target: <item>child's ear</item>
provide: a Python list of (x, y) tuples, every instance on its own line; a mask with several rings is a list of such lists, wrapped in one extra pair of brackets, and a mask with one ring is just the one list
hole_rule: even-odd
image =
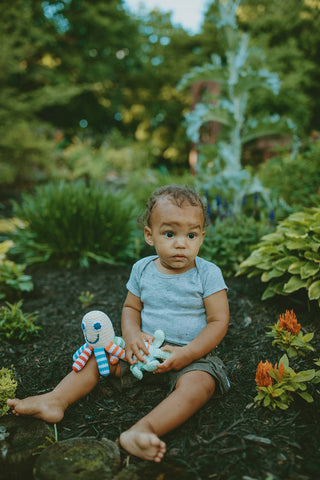
[(144, 229), (144, 237), (147, 244), (151, 246), (155, 246), (154, 245), (152, 234), (152, 231), (150, 227), (149, 226), (145, 226)]

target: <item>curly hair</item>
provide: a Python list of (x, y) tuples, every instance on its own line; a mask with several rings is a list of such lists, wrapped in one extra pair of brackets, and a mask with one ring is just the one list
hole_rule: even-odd
[(197, 206), (201, 208), (203, 213), (204, 219), (204, 225), (208, 224), (207, 223), (207, 217), (206, 208), (201, 198), (198, 193), (186, 185), (182, 186), (173, 184), (160, 187), (154, 191), (147, 201), (145, 211), (143, 215), (139, 218), (139, 222), (145, 226), (150, 226), (150, 222), (151, 214), (153, 209), (161, 198), (168, 198), (174, 204), (181, 208), (184, 203), (186, 203), (192, 206)]

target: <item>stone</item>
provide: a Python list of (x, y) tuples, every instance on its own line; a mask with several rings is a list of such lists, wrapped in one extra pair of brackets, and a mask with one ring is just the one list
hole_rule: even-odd
[(49, 427), (44, 421), (30, 417), (18, 417), (11, 415), (0, 418), (0, 480), (19, 480), (32, 478), (32, 469), (36, 458), (36, 454), (41, 452), (42, 448), (49, 444), (48, 439), (53, 436)]
[(70, 480), (112, 480), (120, 467), (120, 452), (116, 443), (106, 438), (102, 438), (98, 440), (94, 437), (78, 437), (58, 442), (45, 449), (37, 459), (34, 466), (33, 472), (34, 480), (59, 480), (63, 479)]
[(157, 480), (195, 480), (195, 473), (187, 470), (165, 460), (160, 463), (150, 462), (144, 461), (126, 466), (112, 479), (114, 480)]

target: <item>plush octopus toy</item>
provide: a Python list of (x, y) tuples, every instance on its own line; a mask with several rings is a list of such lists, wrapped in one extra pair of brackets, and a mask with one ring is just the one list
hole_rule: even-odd
[[(82, 329), (86, 342), (77, 350), (73, 356), (73, 371), (78, 372), (84, 367), (93, 353), (96, 359), (100, 375), (107, 376), (111, 373), (106, 353), (109, 353), (109, 360), (112, 365), (118, 364), (119, 359), (125, 360), (125, 342), (122, 337), (115, 336), (115, 334), (111, 320), (106, 314), (100, 311), (90, 311), (82, 318)], [(165, 337), (162, 330), (157, 330), (154, 335), (154, 341), (151, 343), (145, 342), (149, 355), (143, 354), (145, 362), (139, 361), (135, 364), (129, 367), (133, 375), (140, 380), (143, 378), (143, 371), (153, 372), (159, 364), (159, 359), (167, 359), (171, 353), (160, 349)]]
[(76, 372), (80, 371), (86, 364), (93, 352), (96, 359), (100, 375), (104, 376), (108, 376), (110, 372), (108, 360), (106, 354), (106, 352), (110, 354), (109, 359), (111, 364), (115, 364), (118, 363), (119, 359), (125, 359), (125, 352), (124, 348), (125, 344), (124, 340), (120, 337), (116, 337), (111, 320), (106, 314), (100, 311), (90, 311), (82, 318), (82, 329), (86, 343), (81, 346), (75, 353), (73, 356), (73, 370)]
[(135, 364), (130, 366), (130, 369), (133, 375), (140, 380), (143, 378), (143, 371), (151, 372), (156, 370), (159, 364), (160, 363), (158, 359), (166, 360), (170, 356), (170, 352), (161, 350), (160, 348), (164, 341), (165, 336), (163, 330), (156, 330), (154, 334), (154, 339), (152, 343), (145, 342), (149, 355), (143, 354), (143, 356), (146, 361), (146, 363), (139, 361)]

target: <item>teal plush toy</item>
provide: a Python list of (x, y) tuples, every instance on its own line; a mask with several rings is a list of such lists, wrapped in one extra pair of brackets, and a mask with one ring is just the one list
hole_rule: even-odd
[(159, 364), (159, 359), (165, 360), (170, 357), (171, 352), (161, 350), (160, 348), (164, 341), (165, 336), (162, 330), (157, 330), (154, 334), (154, 340), (152, 344), (145, 342), (149, 355), (144, 354), (146, 363), (139, 361), (135, 364), (130, 366), (130, 369), (133, 375), (140, 380), (143, 378), (143, 371), (152, 372), (156, 370)]

